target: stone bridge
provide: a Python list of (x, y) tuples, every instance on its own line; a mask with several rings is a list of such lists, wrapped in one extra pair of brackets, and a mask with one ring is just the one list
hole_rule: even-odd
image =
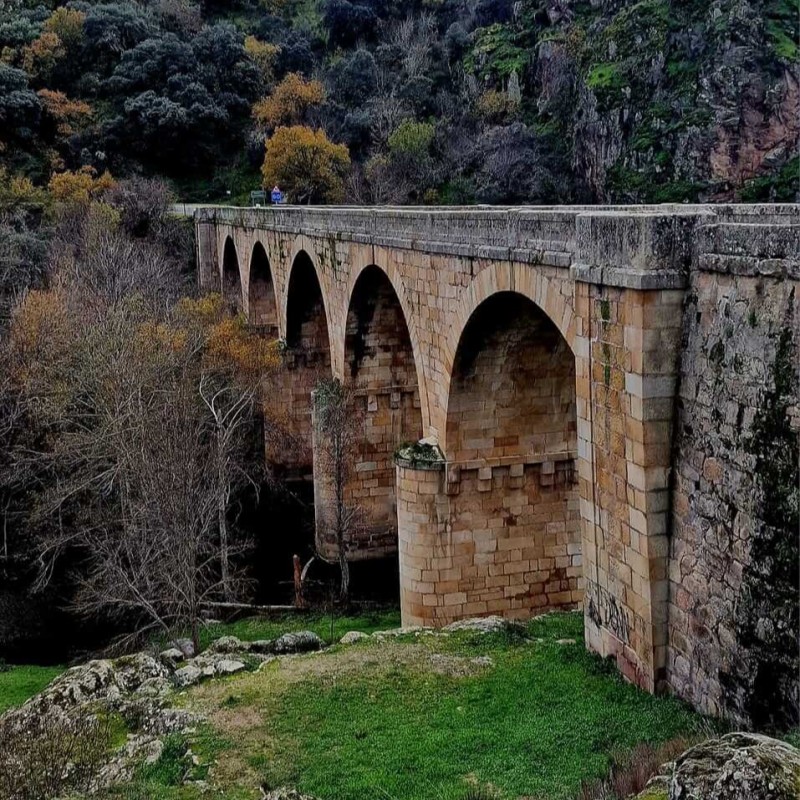
[[(267, 442), (267, 457), (290, 471), (314, 475), (318, 548), (335, 555), (333, 483), (315, 438), (313, 390), (318, 381), (334, 377), (355, 389), (352, 414), (359, 431), (355, 468), (347, 486), (347, 501), (364, 519), (349, 532), (348, 559), (362, 559), (398, 552), (403, 625), (441, 625), (461, 617), (495, 613), (521, 617), (549, 609), (584, 607), (587, 646), (615, 658), (626, 677), (650, 691), (670, 684), (686, 697), (679, 666), (694, 657), (693, 621), (676, 601), (683, 579), (674, 566), (671, 539), (676, 498), (694, 490), (676, 486), (676, 436), (682, 374), (696, 363), (686, 355), (687, 308), (698, 293), (751, 281), (796, 286), (799, 254), (797, 206), (681, 206), (424, 209), (300, 208), (199, 210), (195, 215), (201, 287), (219, 291), (259, 329), (284, 340), (284, 363), (268, 400), (282, 432)], [(716, 683), (704, 708), (714, 711), (720, 691)]]

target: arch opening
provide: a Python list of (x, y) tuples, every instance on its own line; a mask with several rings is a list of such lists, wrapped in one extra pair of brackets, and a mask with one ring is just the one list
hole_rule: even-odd
[(224, 242), (222, 269), (222, 292), (224, 300), (234, 314), (241, 312), (243, 303), (241, 275), (237, 252), (232, 239), (229, 235)]
[[(347, 542), (347, 556), (350, 561), (394, 557), (397, 551), (397, 518), (394, 452), (401, 443), (418, 440), (422, 435), (422, 419), (417, 371), (408, 326), (397, 294), (385, 272), (374, 264), (363, 270), (354, 284), (345, 325), (345, 379), (350, 389), (353, 419), (358, 431), (352, 450), (353, 465), (345, 489), (345, 502), (349, 503), (359, 521)], [(336, 544), (322, 529), (322, 540), (317, 543), (330, 553), (337, 553)]]
[[(577, 443), (575, 357), (554, 323), (528, 298), (513, 292), (500, 292), (483, 301), (472, 314), (460, 336), (452, 371), (447, 409), (445, 448), (448, 461), (444, 480), (425, 472), (401, 471), (401, 575), (404, 624), (444, 624), (470, 615), (493, 614), (524, 618), (548, 609), (577, 607), (582, 597), (581, 542), (577, 480), (575, 466)], [(408, 569), (403, 569), (405, 551), (419, 555)], [(412, 577), (418, 568), (430, 577), (420, 582)], [(418, 488), (405, 492), (406, 483)], [(442, 492), (448, 503), (439, 502)]]
[(277, 405), (282, 409), (282, 417), (273, 423), (267, 437), (267, 460), (280, 468), (286, 479), (310, 482), (313, 476), (312, 431), (312, 393), (318, 382), (331, 378), (331, 354), (327, 321), (322, 290), (313, 263), (307, 253), (301, 251), (295, 259), (290, 273), (287, 296), (286, 345), (283, 357), (285, 369), (276, 371), (276, 379), (280, 385), (274, 387), (275, 396), (283, 398)]
[(446, 441), (448, 455), (452, 461), (574, 453), (577, 446), (575, 386), (575, 360), (569, 346), (552, 321), (531, 301), (516, 292), (501, 292), (490, 297), (474, 311), (462, 333), (454, 362), (447, 413)]
[(248, 318), (251, 325), (267, 329), (269, 333), (273, 333), (277, 330), (278, 324), (277, 304), (270, 262), (262, 242), (256, 242), (253, 248), (250, 262), (248, 292)]

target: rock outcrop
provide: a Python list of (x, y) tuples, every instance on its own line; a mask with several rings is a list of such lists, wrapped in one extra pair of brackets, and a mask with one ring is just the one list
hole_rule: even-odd
[(646, 789), (637, 796), (637, 800), (796, 800), (800, 795), (800, 750), (786, 743), (766, 736), (749, 733), (732, 733), (697, 745), (684, 752), (676, 761), (663, 766), (660, 774), (651, 781)]

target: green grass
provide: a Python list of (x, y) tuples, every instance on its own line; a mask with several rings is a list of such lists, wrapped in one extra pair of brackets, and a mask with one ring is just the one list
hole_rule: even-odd
[(43, 689), (55, 678), (64, 671), (64, 667), (56, 666), (49, 667), (33, 666), (14, 666), (5, 672), (0, 672), (0, 714), (12, 707), (18, 706)]
[(223, 636), (235, 636), (244, 641), (251, 641), (276, 638), (284, 633), (305, 630), (313, 631), (328, 643), (335, 643), (348, 631), (360, 631), (366, 633), (400, 627), (400, 614), (398, 609), (386, 609), (357, 615), (347, 615), (312, 613), (289, 613), (268, 617), (250, 617), (230, 623), (215, 625), (204, 628), (201, 634), (201, 646), (205, 647), (212, 641)]
[[(461, 800), (471, 783), (494, 787), (502, 798), (529, 797), (561, 800), (573, 796), (582, 779), (603, 775), (613, 755), (628, 750), (640, 742), (662, 742), (686, 732), (700, 719), (676, 700), (652, 697), (621, 681), (605, 662), (587, 653), (582, 646), (582, 616), (556, 615), (532, 623), (530, 633), (541, 641), (523, 644), (512, 637), (469, 635), (427, 641), (425, 647), (463, 656), (489, 655), (495, 666), (468, 677), (440, 674), (419, 663), (377, 668), (366, 655), (364, 668), (343, 680), (305, 681), (262, 699), (272, 748), (250, 755), (250, 763), (269, 785), (294, 784), (303, 792), (334, 800), (363, 800), (367, 798), (401, 798), (405, 800)], [(556, 644), (562, 638), (576, 639), (576, 645)]]

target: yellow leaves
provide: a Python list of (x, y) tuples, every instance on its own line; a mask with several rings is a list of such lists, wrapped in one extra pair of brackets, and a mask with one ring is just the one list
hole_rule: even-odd
[(57, 360), (68, 346), (70, 320), (62, 294), (54, 290), (33, 290), (28, 293), (13, 312), (8, 339), (13, 357), (12, 378), (21, 386), (29, 386), (36, 381), (36, 377), (44, 366)]
[(44, 31), (56, 35), (64, 46), (68, 50), (80, 43), (83, 37), (83, 27), (86, 15), (79, 10), (58, 6), (44, 23)]
[(9, 176), (5, 167), (0, 166), (0, 211), (7, 211), (17, 209), (26, 209), (41, 208), (46, 204), (47, 198), (44, 191), (34, 186), (29, 178), (22, 176)]
[(58, 134), (64, 137), (72, 135), (76, 130), (80, 130), (91, 117), (92, 109), (89, 104), (78, 100), (71, 100), (63, 92), (46, 89), (41, 89), (37, 93), (41, 100), (46, 111), (55, 121)]
[(226, 305), (223, 296), (217, 293), (210, 293), (197, 298), (191, 298), (185, 297), (180, 299), (176, 307), (176, 317), (186, 324), (203, 327), (211, 325), (223, 318), (225, 314)]
[(519, 109), (519, 102), (504, 92), (491, 89), (482, 93), (477, 100), (476, 104), (476, 108), (480, 116), (490, 122), (499, 123), (516, 114)]
[(277, 367), (281, 361), (277, 342), (266, 340), (248, 330), (244, 316), (240, 314), (232, 317), (222, 296), (218, 294), (209, 294), (196, 299), (182, 298), (176, 308), (176, 319), (179, 324), (200, 333), (203, 343), (203, 364), (206, 369), (250, 381)]
[(271, 84), (274, 79), (274, 68), (275, 62), (280, 51), (280, 46), (270, 43), (264, 42), (249, 34), (245, 39), (244, 44), (244, 48), (246, 52), (259, 69), (264, 83)]
[(332, 143), (322, 130), (314, 130), (303, 126), (279, 127), (267, 143), (265, 160), (262, 169), (264, 183), (267, 188), (277, 185), (285, 191), (293, 202), (340, 202), (344, 195), (344, 185), (343, 178), (351, 163), (347, 146)]
[(189, 339), (188, 332), (182, 329), (176, 328), (163, 323), (150, 320), (145, 322), (139, 326), (136, 332), (136, 342), (140, 353), (147, 353), (151, 354), (162, 352), (173, 354), (182, 353), (186, 347)]
[(324, 89), (321, 83), (315, 80), (306, 81), (302, 76), (296, 73), (290, 73), (278, 84), (270, 95), (258, 101), (253, 108), (252, 115), (258, 125), (267, 130), (274, 130), (280, 126), (295, 125), (301, 122), (309, 109), (321, 103), (324, 98)]
[(269, 341), (249, 332), (240, 317), (223, 319), (209, 328), (205, 360), (206, 365), (215, 371), (233, 374), (245, 379), (257, 378), (279, 365), (278, 345), (276, 341)]
[(101, 195), (116, 184), (108, 170), (98, 177), (96, 171), (91, 167), (83, 167), (75, 172), (69, 171), (53, 174), (50, 179), (48, 186), (51, 196), (55, 201), (73, 204), (85, 204)]

